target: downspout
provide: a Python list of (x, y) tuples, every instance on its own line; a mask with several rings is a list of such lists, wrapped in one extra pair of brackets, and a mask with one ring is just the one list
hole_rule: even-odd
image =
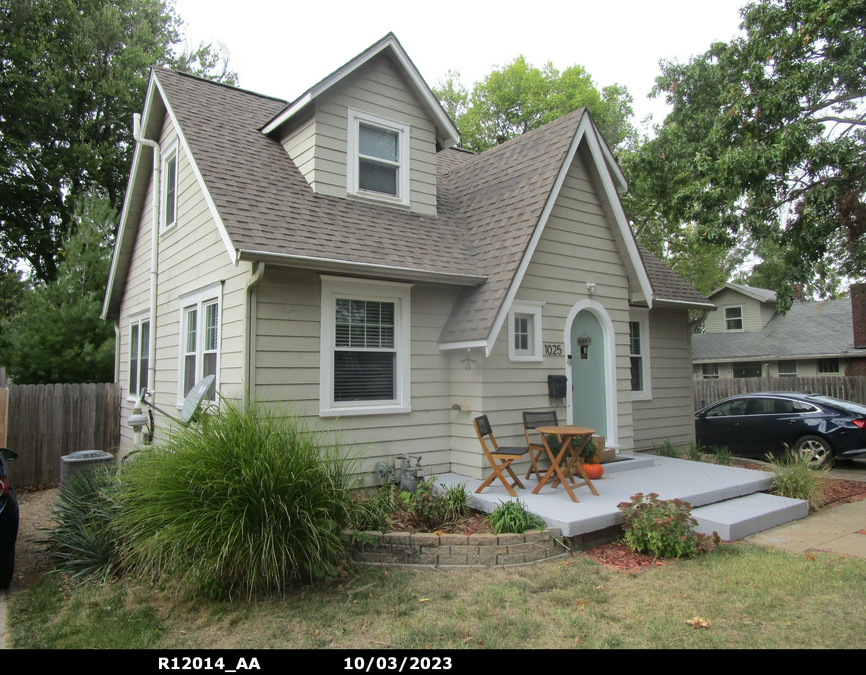
[(120, 330), (120, 324), (119, 320), (114, 320), (115, 342), (115, 358), (114, 379), (114, 383), (118, 383), (120, 380), (120, 341), (121, 337)]
[[(161, 181), (161, 149), (157, 142), (144, 138), (141, 134), (141, 115), (135, 112), (133, 120), (133, 135), (136, 142), (153, 148), (153, 156), (152, 225), (151, 263), (150, 280), (150, 323), (148, 353), (149, 362), (148, 375), (148, 382), (150, 389), (156, 391), (156, 356), (157, 306), (158, 264), (159, 225), (159, 212)], [(151, 400), (155, 402), (155, 394)]]
[(246, 309), (245, 316), (245, 333), (243, 363), (244, 370), (243, 379), (245, 390), (245, 396), (244, 405), (247, 405), (254, 395), (254, 357), (255, 339), (254, 335), (255, 327), (255, 314), (252, 310), (254, 289), (263, 277), (265, 269), (265, 262), (258, 262), (253, 273), (247, 283), (245, 290)]

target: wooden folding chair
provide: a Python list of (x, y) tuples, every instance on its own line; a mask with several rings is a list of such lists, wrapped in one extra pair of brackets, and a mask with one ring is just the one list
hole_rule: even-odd
[[(514, 485), (524, 490), (524, 486), (519, 480), (510, 466), (512, 462), (524, 456), (528, 451), (528, 447), (499, 447), (491, 428), (487, 416), (483, 415), (474, 419), (474, 426), (485, 455), (493, 469), (493, 473), (481, 484), (475, 492), (479, 493), (491, 484), (498, 477), (510, 495), (516, 497), (517, 493), (513, 489)], [(502, 472), (507, 472), (515, 482), (509, 484)], [(484, 438), (488, 436), (493, 449), (489, 449)]]
[[(530, 478), (533, 471), (540, 481), (541, 475), (536, 462), (547, 453), (543, 444), (533, 443), (529, 433), (541, 426), (559, 426), (556, 410), (552, 411), (535, 412), (523, 412), (523, 422), (525, 431), (531, 466), (526, 473), (525, 478)], [(552, 452), (557, 453), (562, 448), (562, 442), (549, 442)]]

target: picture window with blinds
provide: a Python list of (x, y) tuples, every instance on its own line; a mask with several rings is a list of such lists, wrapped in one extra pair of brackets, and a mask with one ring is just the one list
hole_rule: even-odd
[(362, 112), (349, 109), (348, 148), (348, 192), (353, 195), (405, 204), (409, 204), (409, 126)]
[(322, 276), (321, 373), (320, 412), (321, 416), (406, 412), (410, 410), (410, 368), (409, 313), (410, 285), (376, 281), (356, 280)]

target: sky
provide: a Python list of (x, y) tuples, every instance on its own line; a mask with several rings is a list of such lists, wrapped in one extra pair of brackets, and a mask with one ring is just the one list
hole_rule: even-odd
[(496, 67), (505, 65), (521, 55), (538, 68), (550, 60), (559, 71), (575, 64), (583, 65), (600, 88), (615, 82), (626, 86), (634, 98), (635, 124), (651, 114), (659, 124), (669, 110), (663, 101), (646, 99), (660, 71), (660, 59), (684, 61), (707, 50), (713, 41), (730, 41), (739, 31), (739, 9), (747, 0), (610, 0), (600, 2), (547, 0), (538, 3), (506, 1), (490, 2), (441, 0), (425, 5), (418, 2), (379, 0), (354, 3), (337, 0), (327, 3), (266, 0), (175, 0), (176, 12), (184, 21), (189, 42), (224, 42), (230, 53), (230, 65), (239, 75), (241, 88), (291, 100), (390, 32), (394, 33), (429, 85), (434, 87), (450, 71), (459, 71), (461, 82), (468, 88)]

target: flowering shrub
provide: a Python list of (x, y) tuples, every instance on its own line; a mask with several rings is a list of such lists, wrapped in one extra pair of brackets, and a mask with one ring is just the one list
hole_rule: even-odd
[(679, 499), (669, 500), (659, 500), (656, 492), (645, 496), (641, 492), (631, 497), (631, 501), (618, 504), (618, 508), (623, 512), (623, 525), (625, 541), (631, 550), (663, 557), (675, 557), (690, 556), (699, 550), (700, 540), (693, 530), (697, 522), (691, 515), (691, 505)]

